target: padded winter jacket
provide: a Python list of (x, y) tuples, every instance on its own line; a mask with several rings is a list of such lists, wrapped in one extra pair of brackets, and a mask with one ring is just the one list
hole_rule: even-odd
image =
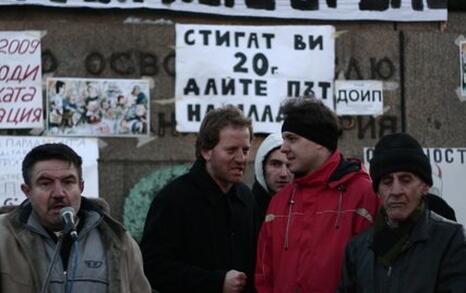
[(338, 285), (345, 246), (349, 240), (372, 224), (378, 207), (378, 199), (372, 190), (370, 178), (363, 168), (360, 162), (355, 160), (347, 161), (343, 159), (341, 153), (337, 150), (320, 168), (303, 177), (295, 179), (293, 183), (284, 188), (272, 198), (263, 224), (259, 236), (256, 267), (256, 288), (259, 293), (285, 293), (304, 292), (334, 293)]
[(456, 293), (466, 293), (466, 241), (463, 227), (459, 224), (448, 220), (426, 209), (414, 226), (401, 254), (390, 267), (385, 266), (377, 257), (372, 249), (374, 233), (374, 228), (369, 229), (352, 240), (347, 247), (341, 282), (338, 293), (412, 293), (416, 292), (429, 293), (441, 292)]
[[(13, 211), (7, 214), (0, 215), (0, 292), (35, 293), (39, 292), (46, 276), (49, 263), (49, 258), (44, 247), (44, 234), (39, 233), (31, 227), (29, 219), (32, 211), (30, 204), (27, 200)], [(143, 270), (141, 253), (137, 244), (121, 224), (117, 222), (104, 212), (98, 211), (101, 218), (98, 224), (93, 229), (100, 231), (106, 262), (107, 275), (104, 282), (108, 283), (106, 293), (150, 293), (151, 289), (149, 283), (145, 277)], [(93, 282), (80, 277), (82, 273), (77, 273), (72, 292), (95, 292)], [(83, 255), (89, 255), (82, 252), (78, 266), (80, 271), (87, 275), (92, 274), (92, 269), (99, 269), (97, 260), (87, 259)], [(87, 209), (95, 211), (99, 210), (83, 198), (81, 206), (81, 210)], [(85, 235), (78, 234), (78, 239), (82, 245), (87, 245), (88, 230)], [(91, 275), (93, 279), (99, 278), (97, 274)], [(86, 247), (86, 249), (95, 250), (95, 247)], [(48, 286), (51, 291), (53, 286)], [(60, 261), (55, 265), (61, 265)]]

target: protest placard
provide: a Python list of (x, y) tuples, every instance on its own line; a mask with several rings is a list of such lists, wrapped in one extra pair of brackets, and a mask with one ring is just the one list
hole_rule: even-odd
[(253, 122), (255, 132), (269, 133), (280, 130), (282, 118), (280, 111), (280, 103), (287, 97), (305, 96), (313, 93), (333, 110), (333, 85), (335, 56), (334, 27), (330, 26), (233, 26), (211, 25), (185, 25), (177, 24), (176, 29), (176, 110), (177, 130), (181, 132), (197, 132), (205, 113), (211, 109), (227, 104), (238, 105)]
[(44, 128), (41, 78), (41, 35), (39, 31), (4, 31), (0, 33), (0, 128), (5, 129)]

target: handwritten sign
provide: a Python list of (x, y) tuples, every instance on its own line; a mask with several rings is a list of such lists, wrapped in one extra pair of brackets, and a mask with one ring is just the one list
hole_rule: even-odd
[(8, 32), (0, 32), (0, 129), (7, 129), (34, 128), (43, 128), (43, 112), (41, 82), (41, 47), (40, 32), (36, 31), (10, 31)]
[(333, 110), (333, 86), (335, 53), (334, 26), (264, 26), (176, 25), (176, 110), (177, 130), (181, 132), (197, 132), (205, 113), (211, 109), (227, 104), (232, 104), (243, 109), (244, 113), (253, 121), (255, 132), (269, 133), (279, 131), (282, 120), (279, 103), (285, 98), (303, 96), (313, 93)]
[(372, 80), (337, 80), (335, 83), (336, 107), (336, 113), (339, 115), (379, 115), (383, 114), (383, 85), (382, 81)]

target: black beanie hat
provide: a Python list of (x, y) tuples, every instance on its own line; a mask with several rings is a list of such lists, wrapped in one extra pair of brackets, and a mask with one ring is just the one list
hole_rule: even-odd
[(430, 162), (427, 156), (425, 155), (421, 146), (416, 139), (405, 133), (397, 133), (395, 134), (387, 135), (381, 138), (375, 147), (372, 159), (370, 161), (370, 173), (374, 190), (377, 191), (381, 178), (385, 175), (393, 172), (402, 171), (411, 172), (417, 176), (430, 186), (433, 184), (432, 177), (432, 172)]
[(320, 123), (313, 126), (315, 127), (309, 127), (309, 125), (306, 125), (296, 119), (294, 119), (287, 117), (283, 122), (281, 131), (283, 132), (287, 131), (292, 132), (327, 148), (332, 154), (337, 148), (338, 137), (339, 135), (338, 130), (338, 126), (330, 123)]

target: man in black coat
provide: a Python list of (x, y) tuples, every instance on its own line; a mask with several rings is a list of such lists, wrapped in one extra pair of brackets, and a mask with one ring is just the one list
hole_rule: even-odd
[(429, 209), (429, 203), (433, 203), (428, 196), (429, 187), (433, 184), (430, 163), (419, 143), (405, 132), (385, 136), (376, 144), (373, 157), (370, 162), (370, 172), (373, 182), (373, 187), (380, 197), (382, 205), (376, 217), (375, 225), (353, 239), (347, 246), (340, 286), (337, 293), (360, 293), (385, 292), (389, 293), (410, 292), (423, 292), (430, 293), (439, 292), (466, 293), (466, 240), (463, 226), (438, 215)]
[(245, 171), (252, 135), (251, 122), (236, 107), (228, 106), (208, 112), (201, 125), (196, 144), (196, 161), (188, 173), (179, 177), (164, 187), (155, 198), (148, 213), (141, 243), (145, 272), (153, 288), (162, 293), (220, 293), (253, 292), (253, 277), (255, 258), (257, 224), (254, 199), (249, 189), (240, 181)]
[(454, 209), (441, 197), (431, 193), (427, 193), (426, 198), (427, 208), (432, 211), (443, 217), (452, 221), (457, 221)]

